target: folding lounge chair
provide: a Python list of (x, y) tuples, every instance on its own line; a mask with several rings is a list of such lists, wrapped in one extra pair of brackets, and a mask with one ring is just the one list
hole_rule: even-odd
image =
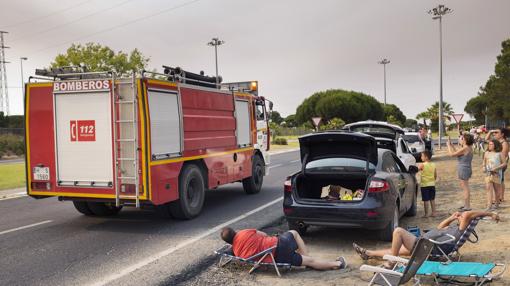
[[(445, 253), (441, 248), (436, 245), (432, 252), (430, 256), (431, 260), (445, 260), (449, 263), (451, 263), (453, 258), (456, 256), (456, 260), (460, 262), (460, 254), (459, 249), (463, 246), (466, 241), (473, 243), (477, 243), (479, 239), (475, 229), (480, 219), (479, 217), (471, 220), (467, 227), (456, 242), (454, 242), (455, 244), (451, 251), (449, 253)], [(473, 236), (473, 238), (470, 237)]]
[[(215, 251), (216, 255), (220, 255), (219, 267), (222, 267), (234, 260), (239, 261), (246, 264), (253, 265), (249, 271), (249, 275), (250, 274), (261, 266), (275, 267), (274, 268), (278, 276), (281, 277), (280, 273), (279, 268), (286, 269), (291, 269), (291, 264), (287, 263), (277, 263), (272, 253), (276, 246), (271, 247), (256, 254), (250, 257), (246, 258), (242, 258), (234, 255), (232, 248), (232, 246), (227, 244), (221, 248)], [(262, 261), (268, 256), (271, 257), (272, 262), (268, 263)]]
[[(443, 263), (435, 261), (425, 261), (415, 275), (432, 276), (437, 286), (444, 282), (451, 283), (463, 284), (471, 282), (476, 286), (480, 286), (487, 282), (500, 277), (506, 269), (506, 265), (497, 263), (458, 262)], [(494, 273), (493, 272), (496, 267), (501, 268), (500, 272)], [(463, 279), (463, 281), (458, 281), (459, 277)]]
[(390, 255), (384, 255), (382, 259), (394, 262), (396, 262), (392, 270), (380, 267), (367, 265), (362, 265), (360, 268), (361, 271), (367, 271), (374, 272), (374, 276), (370, 281), (369, 285), (374, 285), (395, 286), (404, 284), (413, 278), (415, 283), (413, 285), (420, 285), (420, 281), (415, 275), (422, 264), (426, 261), (436, 244), (446, 244), (454, 241), (456, 237), (446, 234), (450, 238), (442, 242), (435, 241), (430, 239), (422, 238), (418, 238), (411, 255), (410, 259), (407, 259)]
[(427, 239), (419, 238), (414, 248), (410, 259), (408, 260), (403, 258), (390, 255), (385, 255), (383, 259), (394, 262), (397, 262), (392, 270), (380, 267), (367, 265), (362, 265), (360, 268), (361, 271), (365, 271), (374, 272), (374, 275), (368, 285), (374, 285), (395, 286), (405, 284), (413, 278), (415, 282), (414, 285), (420, 285), (419, 281), (415, 276), (416, 273), (421, 265), (428, 257), (434, 247), (434, 243)]

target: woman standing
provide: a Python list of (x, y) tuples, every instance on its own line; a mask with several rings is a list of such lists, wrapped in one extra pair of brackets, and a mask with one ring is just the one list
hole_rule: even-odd
[(449, 155), (453, 157), (457, 157), (458, 163), (458, 177), (460, 181), (460, 185), (463, 191), (464, 202), (464, 206), (460, 207), (459, 210), (464, 211), (471, 210), (470, 205), (470, 197), (469, 180), (472, 174), (472, 169), (471, 164), (473, 157), (473, 151), (472, 146), (474, 142), (473, 137), (469, 133), (465, 133), (460, 136), (459, 141), (460, 150), (457, 150), (452, 144), (450, 138), (448, 139), (447, 144)]
[(502, 189), (501, 189), (503, 170), (507, 165), (505, 156), (501, 152), (502, 148), (501, 144), (498, 140), (494, 139), (488, 142), (488, 149), (486, 153), (485, 151), (483, 162), (483, 169), (485, 173), (485, 179), (487, 195), (487, 210), (491, 211), (499, 208), (499, 199), (501, 196)]

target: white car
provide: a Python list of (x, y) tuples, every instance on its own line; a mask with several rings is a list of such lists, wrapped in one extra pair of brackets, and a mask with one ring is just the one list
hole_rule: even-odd
[(365, 121), (357, 122), (345, 125), (342, 129), (369, 134), (375, 138), (379, 149), (382, 148), (391, 150), (395, 153), (409, 171), (409, 166), (416, 166), (416, 159), (413, 155), (406, 141), (403, 139), (404, 131), (401, 127), (385, 122), (368, 120), (370, 121)]
[(426, 145), (423, 139), (421, 138), (420, 133), (414, 132), (408, 132), (404, 133), (403, 138), (407, 143), (411, 151), (411, 152), (417, 161), (421, 161), (421, 153), (426, 150)]

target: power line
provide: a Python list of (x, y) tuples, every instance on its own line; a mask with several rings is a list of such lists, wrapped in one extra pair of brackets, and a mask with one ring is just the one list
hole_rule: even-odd
[(134, 0), (127, 0), (125, 1), (114, 5), (86, 15), (80, 17), (68, 22), (59, 24), (45, 30), (39, 31), (34, 32), (36, 33), (27, 33), (13, 39), (13, 41), (16, 41), (25, 38), (37, 38), (46, 33), (57, 29), (61, 27), (76, 23), (82, 20), (92, 16), (114, 9), (133, 1)]
[(9, 28), (17, 26), (23, 25), (37, 21), (55, 15), (68, 11), (83, 5), (89, 2), (94, 1), (92, 0), (86, 0), (88, 1), (83, 1), (75, 5), (59, 10), (52, 12), (42, 16), (37, 17), (27, 20), (12, 24), (5, 26), (1, 27), (4, 28)]
[(76, 38), (70, 41), (62, 42), (61, 43), (49, 46), (30, 52), (32, 54), (38, 53), (48, 49), (58, 47), (67, 44), (72, 43), (79, 40), (84, 39), (100, 34), (107, 32), (139, 22), (143, 21), (150, 18), (185, 7), (203, 0), (193, 0), (188, 2), (162, 10), (158, 12), (129, 21), (125, 22), (121, 24), (92, 33), (86, 35), (81, 37)]

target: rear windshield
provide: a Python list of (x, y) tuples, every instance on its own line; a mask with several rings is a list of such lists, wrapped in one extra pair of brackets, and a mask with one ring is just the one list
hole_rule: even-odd
[(376, 143), (377, 143), (377, 147), (380, 148), (390, 150), (394, 152), (396, 152), (396, 146), (394, 141), (384, 140), (377, 140)]
[(357, 127), (352, 127), (351, 130), (356, 132), (369, 133), (374, 133), (391, 134), (395, 135), (395, 131), (391, 128), (390, 127), (378, 126), (361, 126)]
[(420, 140), (418, 136), (416, 135), (403, 135), (404, 140), (405, 140), (410, 143), (413, 143), (420, 142)]
[[(364, 160), (352, 158), (326, 158), (324, 159), (320, 159), (308, 162), (305, 168), (307, 172), (311, 173), (336, 172), (353, 172), (366, 171), (366, 161)], [(375, 170), (375, 165), (369, 162), (369, 170)]]

